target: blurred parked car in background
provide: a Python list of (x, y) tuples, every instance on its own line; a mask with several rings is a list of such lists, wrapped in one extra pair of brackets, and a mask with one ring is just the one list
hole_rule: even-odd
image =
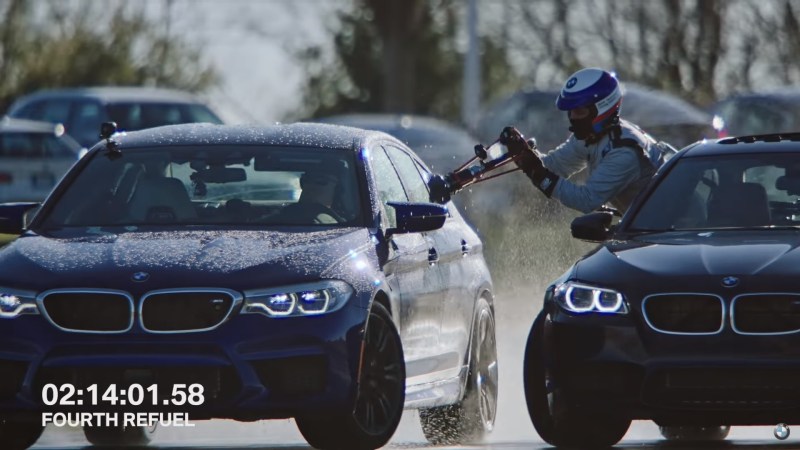
[(714, 105), (711, 110), (714, 116), (713, 125), (720, 137), (792, 132), (800, 130), (800, 88), (785, 88), (784, 89), (733, 95), (722, 100)]
[[(621, 112), (622, 117), (638, 125), (659, 140), (667, 141), (675, 147), (680, 148), (698, 140), (716, 136), (711, 125), (712, 116), (681, 99), (666, 93), (630, 83), (622, 84), (623, 96)], [(566, 114), (556, 108), (555, 103), (559, 91), (553, 91), (521, 91), (493, 104), (481, 114), (477, 128), (479, 137), (485, 141), (494, 141), (503, 127), (510, 125), (516, 126), (526, 137), (535, 137), (540, 149), (548, 151), (567, 139), (569, 135), (569, 124)]]
[(4, 118), (0, 123), (0, 202), (27, 201), (41, 201), (47, 196), (56, 183), (79, 158), (82, 147), (73, 139), (64, 133), (64, 126), (43, 122)]
[(321, 122), (348, 126), (371, 130), (382, 131), (393, 136), (403, 142), (415, 151), (434, 172), (445, 172), (453, 169), (473, 155), (473, 146), (478, 143), (478, 139), (462, 128), (440, 119), (423, 116), (392, 114), (346, 114), (322, 118), (314, 120)]
[(12, 104), (7, 114), (12, 117), (44, 121), (63, 124), (67, 133), (85, 147), (90, 147), (99, 140), (98, 131), (101, 123), (109, 121), (116, 122), (120, 130), (130, 131), (171, 124), (205, 122), (218, 124), (223, 122), (200, 98), (185, 92), (166, 89), (143, 87), (88, 87), (68, 89), (45, 90), (21, 97)]

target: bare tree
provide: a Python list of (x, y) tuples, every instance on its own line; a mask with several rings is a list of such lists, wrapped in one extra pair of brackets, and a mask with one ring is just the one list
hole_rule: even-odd
[(788, 0), (768, 2), (752, 0), (517, 0), (508, 6), (518, 13), (510, 15), (515, 22), (505, 25), (514, 30), (508, 41), (510, 53), (517, 59), (530, 62), (522, 69), (530, 86), (553, 87), (553, 83), (577, 68), (588, 66), (599, 66), (614, 69), (624, 80), (635, 81), (674, 93), (698, 104), (709, 104), (722, 95), (767, 84), (786, 85), (800, 83), (800, 0)]
[[(120, 2), (109, 4), (89, 1), (73, 2), (35, 2), (31, 0), (0, 0), (0, 98), (0, 110), (4, 110), (16, 96), (43, 88), (95, 85), (158, 85), (196, 91), (205, 89), (218, 81), (216, 71), (202, 62), (200, 49), (162, 31), (146, 17), (143, 10)], [(159, 59), (150, 56), (161, 55)]]

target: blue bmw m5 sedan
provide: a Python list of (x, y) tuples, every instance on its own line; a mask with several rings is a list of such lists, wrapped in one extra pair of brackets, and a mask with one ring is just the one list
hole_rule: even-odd
[[(225, 418), (246, 421), (292, 417), (311, 446), (326, 449), (373, 449), (383, 446), (393, 435), (405, 407), (419, 409), (423, 431), (433, 443), (459, 443), (480, 439), (494, 427), (498, 381), (492, 280), (482, 255), (482, 242), (453, 205), (430, 203), (427, 166), (408, 147), (386, 134), (333, 125), (309, 124), (245, 127), (204, 124), (175, 125), (127, 133), (116, 133), (113, 124), (105, 124), (102, 141), (74, 166), (43, 203), (0, 204), (0, 233), (20, 235), (0, 251), (0, 441), (5, 447), (26, 448), (37, 440), (45, 423), (82, 412), (84, 434), (94, 445), (146, 445), (154, 425), (171, 421)], [(159, 420), (128, 421), (135, 413)]]

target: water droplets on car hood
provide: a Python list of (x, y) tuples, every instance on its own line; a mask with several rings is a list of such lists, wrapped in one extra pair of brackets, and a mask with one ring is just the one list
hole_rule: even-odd
[(59, 239), (40, 237), (21, 239), (13, 246), (20, 255), (50, 271), (60, 272), (78, 269), (89, 269), (110, 264), (123, 268), (180, 268), (214, 272), (229, 273), (268, 263), (278, 263), (289, 269), (311, 272), (324, 270), (339, 257), (337, 247), (328, 245), (332, 239), (354, 232), (354, 228), (305, 232), (258, 231), (208, 231), (138, 232)]

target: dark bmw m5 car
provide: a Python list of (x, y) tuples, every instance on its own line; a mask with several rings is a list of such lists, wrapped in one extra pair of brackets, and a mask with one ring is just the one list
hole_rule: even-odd
[(617, 226), (611, 226), (611, 215), (599, 212), (580, 217), (571, 224), (574, 237), (603, 243), (575, 264), (546, 290), (544, 305), (531, 330), (526, 349), (525, 385), (528, 408), (535, 429), (552, 445), (581, 448), (609, 446), (621, 439), (633, 419), (649, 419), (658, 424), (664, 437), (671, 440), (724, 440), (731, 425), (800, 424), (800, 193), (800, 134), (737, 137), (697, 143), (682, 150), (663, 166)]
[[(316, 448), (373, 449), (385, 444), (396, 429), (404, 407), (419, 409), (424, 434), (435, 443), (455, 443), (478, 439), (493, 428), (497, 394), (497, 369), (492, 286), (479, 239), (453, 206), (429, 203), (428, 168), (404, 144), (386, 134), (333, 125), (301, 124), (266, 127), (235, 127), (206, 124), (177, 125), (119, 134), (108, 123), (105, 136), (65, 177), (44, 204), (0, 204), (0, 232), (21, 235), (0, 251), (0, 437), (3, 448), (31, 446), (42, 432), (42, 423), (73, 412), (156, 413), (175, 419), (229, 418), (243, 421), (293, 417), (307, 441)], [(90, 443), (114, 446), (147, 443), (152, 427), (119, 422), (81, 423)]]

